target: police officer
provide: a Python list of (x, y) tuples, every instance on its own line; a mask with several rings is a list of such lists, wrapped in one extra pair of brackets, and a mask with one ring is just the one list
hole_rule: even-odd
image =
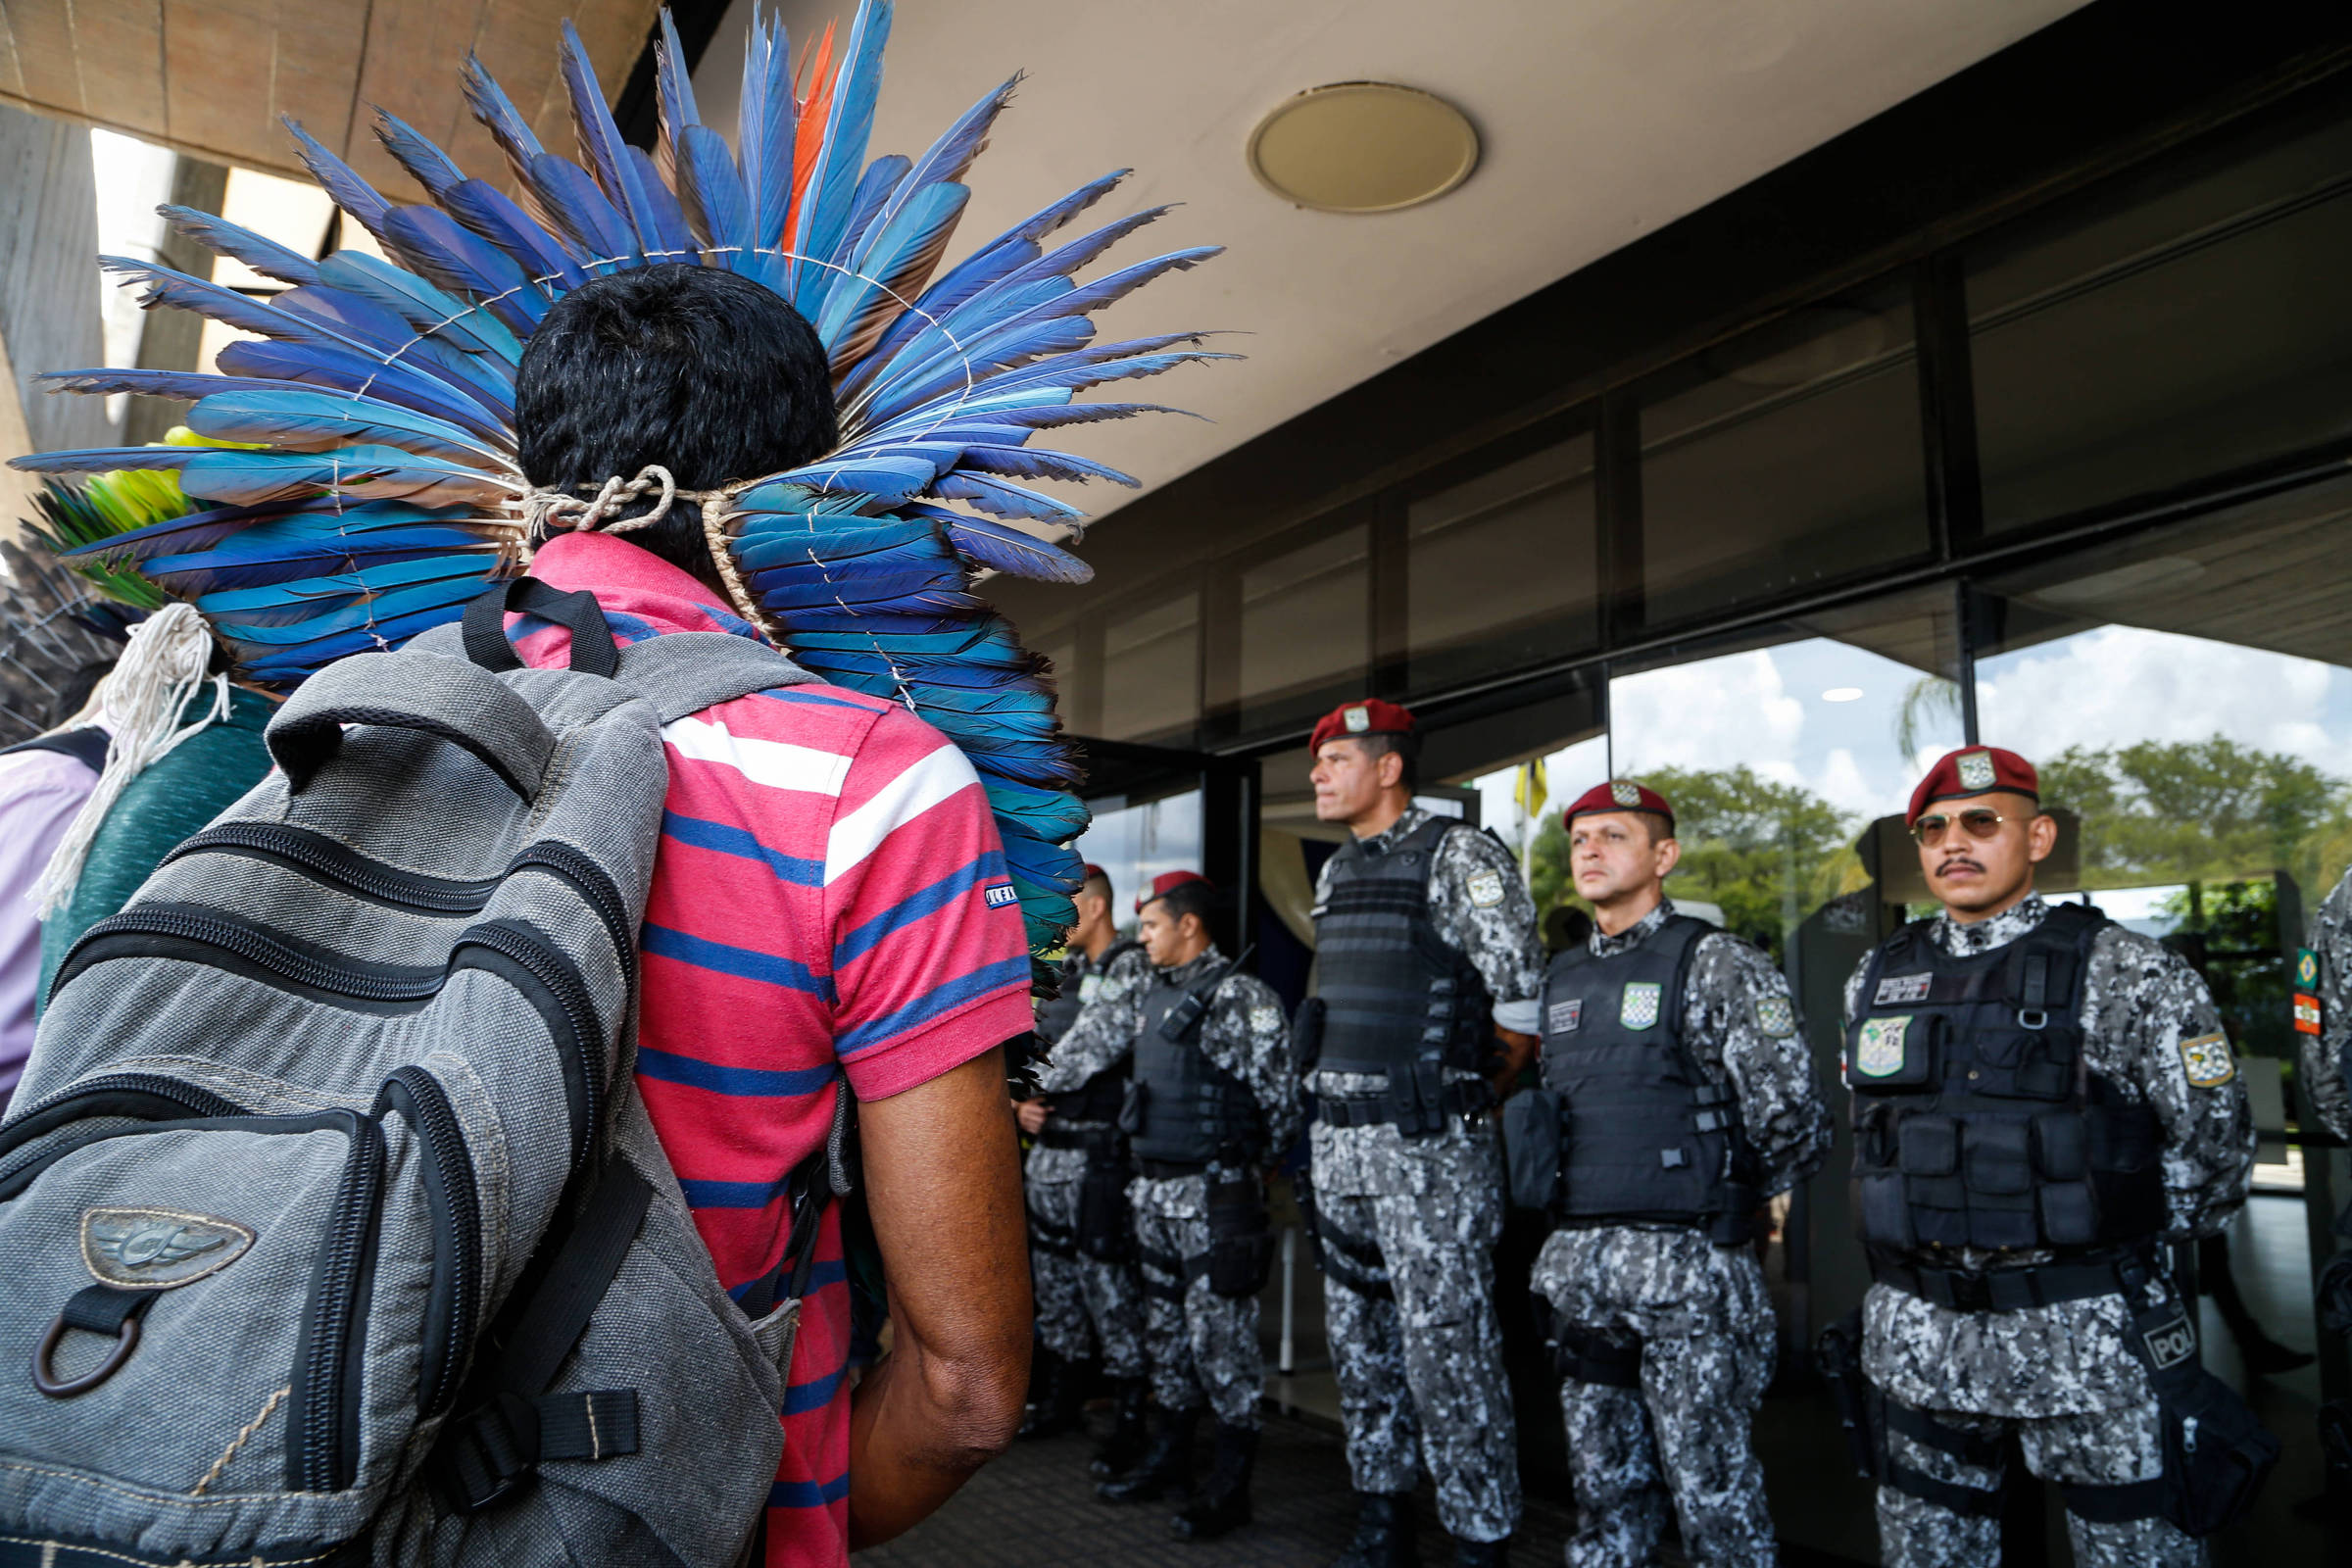
[(1312, 781), (1318, 819), (1348, 825), (1350, 836), (1325, 864), (1316, 889), (1317, 991), (1302, 1021), (1319, 1113), (1310, 1133), (1312, 1194), (1326, 1279), (1327, 1330), (1338, 1379), (1359, 1523), (1340, 1565), (1370, 1568), (1415, 1561), (1410, 1497), (1424, 1459), (1436, 1483), (1440, 1514), (1463, 1564), (1499, 1563), (1521, 1511), (1514, 1424), (1494, 1299), (1493, 1250), (1500, 1236), (1504, 1201), (1491, 1105), (1531, 1054), (1542, 957), (1532, 903), (1509, 852), (1494, 838), (1412, 805), (1418, 736), (1409, 710), (1378, 700), (1344, 705), (1314, 728)]
[(1204, 1404), (1215, 1416), (1214, 1468), (1170, 1526), (1178, 1540), (1210, 1540), (1248, 1522), (1263, 1380), (1256, 1298), (1272, 1259), (1263, 1185), (1266, 1164), (1298, 1134), (1299, 1090), (1290, 1038), (1278, 998), (1261, 980), (1237, 972), (1213, 943), (1207, 925), (1215, 890), (1195, 872), (1173, 872), (1156, 879), (1140, 911), (1139, 934), (1152, 967), (1148, 985), (1104, 989), (1053, 1050), (1038, 1080), (1048, 1095), (1065, 1093), (1133, 1055), (1133, 1084), (1119, 1123), (1128, 1133), (1138, 1174), (1129, 1187), (1146, 1306), (1146, 1344), (1152, 1406), (1152, 1438), (1137, 1465), (1097, 1488), (1106, 1501), (1150, 1500), (1190, 1488), (1196, 1428)]
[(1786, 980), (1760, 948), (1677, 910), (1661, 885), (1681, 858), (1672, 806), (1652, 789), (1614, 780), (1591, 789), (1564, 811), (1575, 890), (1594, 906), (1594, 930), (1553, 959), (1543, 984), (1542, 1084), (1557, 1103), (1559, 1179), (1546, 1196), (1559, 1225), (1537, 1259), (1533, 1288), (1549, 1304), (1579, 1527), (1566, 1551), (1571, 1568), (1654, 1561), (1670, 1502), (1691, 1560), (1711, 1565), (1771, 1565), (1777, 1552), (1750, 1427), (1775, 1364), (1775, 1323), (1753, 1239), (1758, 1207), (1820, 1168), (1832, 1132)]
[(2248, 1194), (2255, 1136), (2230, 1049), (2207, 988), (2180, 956), (2081, 906), (2049, 906), (2034, 889), (2034, 868), (2055, 846), (2056, 822), (2040, 810), (2036, 770), (2010, 751), (1972, 746), (1943, 757), (1914, 790), (1907, 816), (1939, 915), (1908, 925), (1865, 959), (1847, 986), (1843, 1077), (1853, 1096), (1857, 1218), (1876, 1278), (1863, 1307), (1862, 1368), (1885, 1397), (1886, 1446), (1876, 1512), (1890, 1568), (1997, 1562), (2002, 1439), (2014, 1432), (2030, 1471), (2059, 1484), (2078, 1565), (2171, 1565), (2202, 1562), (2200, 1544), (2157, 1513), (2166, 1462), (2162, 1416), (2148, 1368), (2159, 1364), (2146, 1321), (2174, 1309), (2157, 1244), (2220, 1231)]
[(2340, 1139), (2352, 1137), (2352, 1074), (2347, 1071), (2347, 1044), (2352, 1042), (2352, 871), (2348, 871), (2319, 906), (2310, 948), (2298, 952), (2293, 976), (2293, 1023), (2300, 1042), (2299, 1079), (2315, 1114), (2329, 1133)]
[[(1133, 1259), (1133, 1231), (1124, 1194), (1130, 1174), (1126, 1141), (1115, 1125), (1129, 1075), (1124, 1058), (1067, 1092), (1024, 1102), (1016, 1108), (1021, 1127), (1035, 1139), (1025, 1169), (1041, 1367), (1036, 1399), (1019, 1435), (1046, 1438), (1079, 1426), (1084, 1394), (1078, 1366), (1097, 1350), (1116, 1392), (1116, 1420), (1111, 1434), (1092, 1464), (1104, 1477), (1131, 1468), (1143, 1449), (1146, 1396), (1142, 1287)], [(1113, 923), (1111, 882), (1100, 866), (1089, 864), (1074, 902), (1080, 918), (1070, 932), (1055, 998), (1038, 1004), (1036, 1032), (1044, 1052), (1066, 1035), (1088, 1004), (1149, 983), (1151, 966), (1139, 942), (1119, 940)]]

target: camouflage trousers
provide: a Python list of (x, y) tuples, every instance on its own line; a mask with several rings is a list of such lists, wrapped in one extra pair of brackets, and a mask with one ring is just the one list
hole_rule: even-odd
[[(1403, 1493), (1414, 1489), (1424, 1459), (1435, 1483), (1441, 1519), (1449, 1534), (1464, 1541), (1493, 1542), (1511, 1536), (1522, 1512), (1514, 1419), (1493, 1297), (1493, 1251), (1502, 1227), (1500, 1194), (1488, 1186), (1463, 1191), (1393, 1196), (1317, 1196), (1318, 1213), (1329, 1246), (1347, 1245), (1357, 1254), (1325, 1269), (1327, 1331), (1340, 1390), (1351, 1483), (1358, 1493)], [(1369, 1289), (1351, 1288), (1348, 1272)]]
[[(2044, 1480), (2105, 1485), (2151, 1479), (2162, 1471), (2161, 1415), (2153, 1396), (2132, 1407), (2036, 1419), (2011, 1418), (1946, 1411), (1929, 1411), (1939, 1424), (1997, 1438), (2014, 1429), (2028, 1469)], [(2000, 1561), (1999, 1517), (1963, 1515), (1883, 1485), (1876, 1495), (1879, 1530), (1886, 1568), (1978, 1568)], [(2069, 1514), (2068, 1527), (2076, 1568), (2193, 1568), (2207, 1560), (2201, 1544), (2160, 1518), (2098, 1525)], [(1886, 1435), (1889, 1457), (1937, 1481), (1984, 1491), (2000, 1487), (2000, 1469), (1975, 1465), (1890, 1430)]]
[(1751, 1427), (1775, 1361), (1775, 1321), (1757, 1260), (1747, 1248), (1713, 1248), (1700, 1233), (1609, 1227), (1554, 1233), (1538, 1262), (1533, 1281), (1560, 1318), (1622, 1351), (1639, 1346), (1639, 1388), (1567, 1380), (1561, 1393), (1573, 1492), (1581, 1522), (1565, 1552), (1569, 1568), (1609, 1568), (1654, 1562), (1671, 1505), (1690, 1560), (1716, 1568), (1769, 1568), (1778, 1556)]
[(1115, 1379), (1144, 1376), (1144, 1301), (1141, 1280), (1133, 1263), (1101, 1261), (1074, 1249), (1079, 1202), (1079, 1183), (1030, 1181), (1025, 1192), (1031, 1222), (1031, 1259), (1038, 1339), (1046, 1348), (1069, 1361), (1082, 1361), (1099, 1353), (1105, 1373)]
[(1228, 1298), (1211, 1292), (1206, 1278), (1188, 1278), (1157, 1260), (1184, 1260), (1206, 1255), (1210, 1246), (1205, 1179), (1192, 1177), (1166, 1181), (1139, 1180), (1131, 1186), (1145, 1300), (1145, 1340), (1152, 1402), (1170, 1411), (1198, 1410), (1205, 1401), (1219, 1423), (1255, 1429), (1259, 1426), (1263, 1377), (1257, 1298)]

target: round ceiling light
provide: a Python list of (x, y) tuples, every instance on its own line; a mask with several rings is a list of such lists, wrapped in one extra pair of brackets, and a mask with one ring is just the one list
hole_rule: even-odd
[(1272, 192), (1297, 205), (1326, 212), (1363, 214), (1394, 211), (1426, 202), (1456, 187), (1474, 172), (1479, 156), (1478, 134), (1461, 111), (1430, 93), (1392, 83), (1361, 81), (1331, 84), (1301, 92), (1272, 110), (1250, 133), (1247, 160), (1255, 177)]

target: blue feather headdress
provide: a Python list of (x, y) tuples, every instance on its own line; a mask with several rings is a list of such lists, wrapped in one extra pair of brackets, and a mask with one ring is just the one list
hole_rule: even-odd
[(1217, 357), (1192, 332), (1097, 345), (1090, 317), (1145, 283), (1217, 253), (1188, 248), (1083, 280), (1077, 274), (1161, 208), (1055, 243), (1052, 237), (1116, 185), (1124, 170), (1090, 182), (940, 270), (969, 191), (962, 181), (1016, 81), (991, 88), (919, 158), (865, 157), (893, 10), (887, 0), (862, 0), (836, 70), (829, 29), (800, 99), (782, 25), (754, 13), (735, 151), (699, 120), (675, 30), (664, 12), (658, 57), (660, 138), (652, 155), (623, 142), (570, 24), (561, 44), (579, 160), (548, 151), (477, 61), (466, 64), (466, 96), (506, 156), (517, 198), (466, 172), (413, 128), (379, 110), (375, 132), (430, 202), (396, 206), (296, 125), (301, 156), (346, 216), (375, 237), (392, 263), (348, 250), (316, 263), (219, 218), (166, 208), (178, 232), (289, 286), (266, 301), (153, 264), (107, 258), (106, 267), (144, 286), (143, 304), (185, 309), (257, 336), (220, 352), (218, 374), (89, 368), (46, 376), (53, 389), (194, 399), (189, 428), (236, 447), (163, 447), (48, 453), (16, 464), (43, 474), (166, 467), (203, 509), (91, 547), (198, 608), (254, 680), (288, 686), (334, 658), (398, 644), (456, 615), (491, 580), (518, 569), (526, 544), (513, 403), (521, 348), (556, 297), (593, 276), (667, 261), (730, 269), (781, 294), (817, 328), (835, 377), (841, 445), (812, 465), (729, 487), (704, 512), (727, 537), (748, 612), (803, 664), (830, 681), (904, 703), (956, 741), (975, 763), (995, 810), (1035, 953), (1056, 946), (1073, 916), (1081, 863), (1066, 844), (1087, 824), (1046, 664), (970, 589), (978, 567), (1066, 583), (1090, 578), (1083, 562), (1002, 518), (1075, 525), (1081, 513), (1024, 480), (1135, 480), (1103, 465), (1027, 445), (1038, 430), (1161, 410), (1155, 404), (1077, 401), (1089, 389)]

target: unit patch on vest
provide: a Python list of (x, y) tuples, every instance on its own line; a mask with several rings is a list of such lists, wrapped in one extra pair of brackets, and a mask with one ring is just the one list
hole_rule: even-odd
[(1868, 1077), (1889, 1077), (1901, 1072), (1905, 1064), (1907, 1029), (1913, 1019), (1910, 1014), (1892, 1017), (1865, 1019), (1860, 1028), (1852, 1066), (1855, 1072)]
[(989, 885), (984, 892), (985, 906), (990, 908), (1002, 907), (1017, 902), (1018, 895), (1014, 887), (1009, 882)]
[(1504, 898), (1504, 885), (1498, 873), (1491, 869), (1483, 869), (1474, 872), (1466, 879), (1465, 886), (1468, 897), (1474, 906), (1484, 908), (1497, 906)]
[(1908, 1004), (1925, 1002), (1929, 996), (1933, 980), (1932, 971), (1913, 974), (1882, 977), (1875, 994), (1873, 1005), (1877, 1006)]
[(1627, 1029), (1643, 1030), (1656, 1025), (1661, 1011), (1662, 984), (1657, 982), (1629, 982), (1623, 989), (1619, 1022)]
[(2323, 1032), (2323, 1014), (2320, 1001), (2314, 996), (2298, 993), (2293, 996), (2293, 1026), (2296, 1032), (2317, 1036)]
[(2295, 986), (2308, 991), (2316, 990), (2319, 976), (2319, 959), (2315, 949), (2298, 949), (2295, 972)]
[(2226, 1036), (2218, 1032), (2180, 1041), (2180, 1050), (2185, 1075), (2191, 1085), (2200, 1088), (2215, 1088), (2227, 1084), (2235, 1076), (2234, 1060)]
[(1369, 722), (1368, 709), (1361, 705), (1348, 707), (1343, 712), (1344, 726), (1348, 733), (1359, 734), (1368, 730)]
[(1754, 1000), (1754, 1014), (1758, 1027), (1765, 1036), (1777, 1038), (1789, 1035), (1795, 1032), (1795, 1021), (1791, 1003), (1787, 997), (1775, 995), (1759, 995)]
[(1956, 766), (1959, 782), (1964, 789), (1987, 790), (1993, 787), (1996, 777), (1993, 761), (1988, 752), (1979, 751), (1965, 754), (1957, 759)]
[(1546, 1017), (1546, 1030), (1548, 1034), (1558, 1035), (1576, 1032), (1580, 1029), (1582, 998), (1552, 1004), (1548, 1006)]
[(1611, 781), (1611, 798), (1620, 807), (1637, 808), (1642, 804), (1639, 786), (1627, 781)]
[(185, 1285), (226, 1267), (252, 1247), (257, 1234), (245, 1225), (216, 1216), (147, 1207), (95, 1207), (83, 1212), (80, 1239), (84, 1266), (102, 1284), (130, 1289), (164, 1290)]

